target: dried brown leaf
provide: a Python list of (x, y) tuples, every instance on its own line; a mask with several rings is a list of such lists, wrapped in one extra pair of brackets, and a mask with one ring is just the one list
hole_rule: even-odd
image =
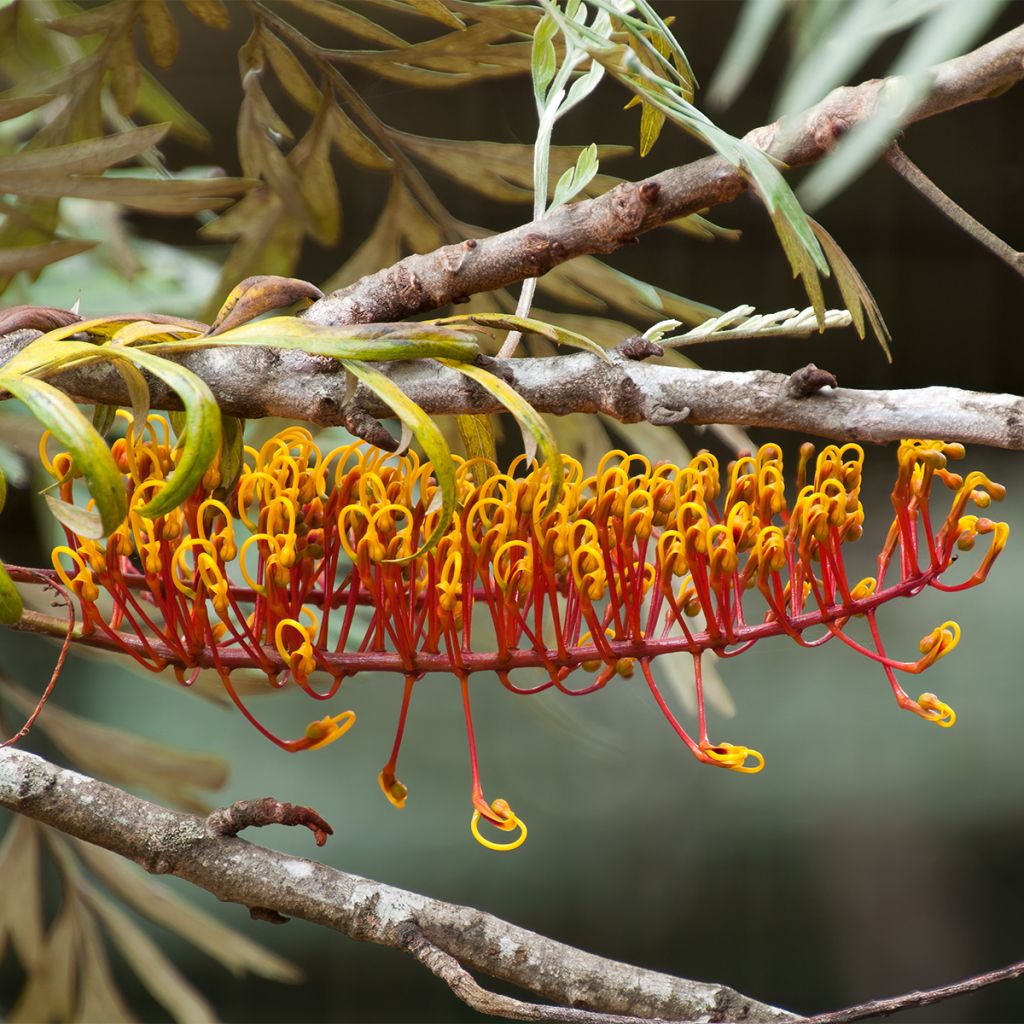
[[(533, 145), (480, 141), (461, 141), (424, 137), (392, 130), (392, 136), (404, 150), (421, 159), (450, 178), (490, 198), (508, 202), (531, 202), (533, 197)], [(553, 191), (555, 184), (565, 171), (575, 166), (579, 151), (575, 146), (551, 146), (549, 157), (549, 192)], [(632, 151), (629, 146), (606, 146), (598, 148), (598, 158), (604, 161), (627, 155)]]
[(232, 202), (232, 198), (252, 187), (254, 182), (235, 178), (175, 179), (120, 177), (105, 177), (77, 175), (64, 179), (44, 177), (11, 179), (0, 173), (0, 188), (6, 187), (20, 196), (61, 198), (67, 196), (115, 202), (132, 209), (157, 214), (185, 214), (220, 209)]
[(20, 116), (49, 102), (54, 98), (53, 94), (45, 93), (32, 96), (14, 96), (0, 99), (0, 122)]
[(158, 67), (169, 68), (174, 62), (177, 56), (179, 47), (179, 36), (177, 28), (164, 0), (146, 0), (135, 7), (141, 19), (144, 35), (149, 53)]
[(183, 0), (186, 10), (212, 28), (225, 29), (230, 26), (230, 15), (226, 5), (222, 0)]
[[(226, 783), (228, 772), (227, 762), (219, 756), (180, 749), (81, 718), (50, 703), (36, 724), (66, 756), (91, 775), (105, 778), (115, 783), (143, 786), (156, 795), (184, 809), (198, 813), (206, 812), (207, 804), (195, 794), (196, 789), (217, 790)], [(35, 705), (35, 700), (16, 684), (6, 683), (4, 689), (14, 703), (28, 713)]]
[(110, 76), (110, 88), (119, 112), (125, 116), (132, 114), (136, 107), (141, 81), (141, 70), (137, 60), (133, 43), (129, 32), (121, 32), (109, 42), (108, 57)]
[(162, 123), (133, 129), (113, 135), (45, 148), (26, 149), (14, 155), (0, 156), (0, 190), (17, 192), (8, 183), (12, 176), (37, 177), (41, 175), (60, 178), (75, 174), (97, 174), (116, 165), (136, 158), (149, 149), (158, 145), (166, 137), (170, 124)]
[(46, 332), (83, 320), (79, 314), (63, 309), (30, 305), (17, 305), (0, 310), (0, 336), (22, 329), (33, 329)]
[(101, 934), (93, 917), (82, 904), (80, 900), (76, 900), (77, 911), (76, 915), (80, 933), (77, 949), (79, 964), (79, 981), (78, 1004), (74, 1019), (84, 1024), (130, 1024), (135, 1021), (114, 981)]
[(393, 162), (352, 120), (338, 105), (331, 103), (329, 109), (328, 115), (334, 143), (345, 157), (357, 165), (376, 170), (385, 170), (391, 167)]
[(294, 169), (300, 185), (300, 196), (305, 206), (311, 236), (324, 247), (336, 245), (341, 235), (342, 221), (341, 201), (331, 161), (332, 136), (330, 130), (329, 110), (334, 107), (332, 98), (328, 95), (323, 97), (311, 127), (289, 155), (288, 160)]
[(61, 240), (53, 242), (30, 246), (17, 247), (0, 250), (0, 277), (8, 277), (20, 272), (35, 272), (48, 265), (92, 248), (98, 243), (92, 241)]
[(368, 41), (390, 47), (401, 47), (406, 45), (403, 39), (367, 18), (346, 7), (328, 0), (285, 0), (289, 5), (321, 20), (340, 28)]
[(292, 49), (271, 32), (267, 31), (261, 34), (261, 44), (265, 55), (274, 73), (285, 90), (294, 101), (308, 111), (315, 112), (321, 106), (321, 91), (315, 84)]
[(41, 1021), (66, 1021), (72, 1019), (75, 999), (75, 956), (80, 937), (76, 914), (73, 906), (74, 897), (66, 895), (60, 910), (47, 934), (44, 950), (35, 967), (28, 975), (17, 1000), (8, 1017), (10, 1024), (37, 1024)]
[(43, 925), (39, 868), (38, 826), (22, 817), (14, 816), (10, 821), (0, 847), (0, 878), (3, 889), (8, 895), (6, 899), (0, 899), (0, 961), (8, 938), (26, 973), (31, 973), (38, 968), (44, 952)]
[(305, 280), (267, 275), (257, 275), (245, 279), (238, 284), (227, 297), (207, 334), (213, 336), (245, 323), (269, 311), (282, 308), (304, 300), (315, 300), (323, 297), (323, 291)]
[[(115, 904), (92, 886), (82, 885), (81, 893), (115, 947), (155, 1000), (167, 1010), (173, 1019), (184, 1024), (216, 1024), (217, 1018), (212, 1007), (144, 932)], [(112, 994), (109, 989), (101, 994), (109, 999)]]
[(116, 855), (87, 843), (75, 840), (75, 849), (81, 859), (115, 896), (143, 916), (178, 935), (216, 960), (236, 975), (250, 972), (271, 980), (288, 983), (296, 983), (302, 980), (302, 972), (292, 964), (229, 927), (176, 894), (168, 887), (157, 882), (135, 865)]

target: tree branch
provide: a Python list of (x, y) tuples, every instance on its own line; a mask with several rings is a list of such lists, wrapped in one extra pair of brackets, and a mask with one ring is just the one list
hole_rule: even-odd
[[(411, 952), (447, 981), (462, 999), (476, 984), (469, 975), (456, 977), (455, 971), (477, 970), (572, 1009), (561, 1010), (515, 1001), (526, 1019), (625, 1024), (630, 1021), (608, 1014), (679, 1020), (777, 1022), (799, 1018), (744, 996), (725, 986), (691, 981), (602, 958), (557, 942), (474, 909), (446, 903), (248, 843), (201, 818), (162, 807), (18, 749), (0, 749), (0, 806), (131, 859), (151, 873), (174, 874), (226, 901), (287, 917), (299, 917), (357, 939)], [(254, 823), (293, 815), (274, 812), (255, 814), (249, 804), (242, 815), (227, 814), (237, 825), (243, 818)], [(494, 1001), (507, 998), (487, 993)]]
[[(830, 438), (881, 444), (904, 437), (935, 437), (1016, 450), (1024, 450), (1024, 398), (1007, 394), (989, 394), (944, 387), (884, 391), (825, 388), (809, 393), (801, 371), (791, 376), (763, 371), (732, 372), (679, 368), (628, 358), (629, 347), (604, 361), (586, 353), (554, 358), (481, 359), (488, 369), (499, 374), (539, 411), (559, 415), (600, 412), (623, 422), (648, 421), (657, 424), (733, 424), (784, 429)], [(296, 352), (265, 349), (247, 352), (212, 349), (188, 352), (172, 358), (208, 382), (224, 412), (245, 418), (278, 416), (325, 425), (343, 424), (362, 437), (373, 419), (393, 415), (386, 404), (362, 387), (347, 401), (345, 376), (337, 362)], [(495, 397), (461, 374), (431, 362), (413, 361), (390, 365), (393, 380), (430, 415), (491, 413), (503, 410)], [(131, 405), (124, 381), (114, 367), (96, 364), (48, 377), (49, 381), (82, 401)], [(180, 409), (179, 398), (162, 382), (150, 379), (153, 409)], [(0, 340), (0, 364), (26, 342), (13, 336)]]
[[(748, 184), (735, 166), (717, 155), (656, 174), (641, 182), (621, 184), (600, 197), (556, 208), (544, 217), (507, 232), (443, 247), (430, 253), (414, 255), (315, 302), (305, 316), (321, 324), (398, 321), (474, 294), (503, 287), (544, 273), (575, 256), (609, 253), (636, 240), (637, 236), (677, 218), (732, 201), (744, 192)], [(826, 155), (844, 133), (873, 115), (892, 79), (880, 79), (834, 90), (813, 108), (751, 131), (744, 139), (790, 167), (816, 161)], [(933, 88), (927, 99), (913, 112), (912, 121), (920, 120), (1003, 92), (1024, 77), (1024, 26), (1019, 27), (967, 54), (933, 68)]]
[(939, 188), (903, 151), (897, 143), (893, 143), (885, 153), (885, 159), (893, 170), (956, 225), (1004, 262), (1024, 278), (1024, 252), (1016, 250), (977, 220)]

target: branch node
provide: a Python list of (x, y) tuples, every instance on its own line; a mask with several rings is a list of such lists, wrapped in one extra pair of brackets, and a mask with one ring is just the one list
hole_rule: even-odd
[(691, 416), (691, 408), (684, 406), (677, 408), (656, 403), (651, 408), (647, 418), (650, 423), (659, 426), (669, 426), (684, 422)]
[(213, 811), (206, 819), (206, 829), (214, 836), (235, 836), (244, 829), (250, 827), (262, 827), (273, 824), (280, 824), (291, 827), (300, 825), (309, 828), (313, 833), (317, 846), (324, 846), (328, 836), (333, 834), (333, 828), (312, 808), (279, 801), (271, 797), (238, 801), (227, 807)]
[(831, 372), (819, 368), (812, 362), (789, 376), (785, 386), (785, 390), (788, 396), (797, 399), (806, 398), (816, 393), (823, 387), (838, 387), (837, 378)]
[(270, 908), (261, 906), (250, 906), (249, 911), (250, 915), (253, 920), (262, 921), (269, 924), (278, 925), (287, 924), (291, 919)]
[(361, 409), (357, 408), (349, 408), (346, 412), (344, 418), (344, 425), (350, 433), (385, 451), (394, 452), (398, 450), (400, 444), (379, 421)]
[(617, 351), (626, 359), (634, 361), (640, 361), (650, 357), (660, 357), (664, 355), (664, 350), (662, 346), (640, 335), (633, 335), (625, 340), (617, 347)]

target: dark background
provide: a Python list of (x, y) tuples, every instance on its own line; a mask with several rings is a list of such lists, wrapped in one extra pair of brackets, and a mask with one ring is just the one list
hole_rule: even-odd
[[(295, 759), (264, 743), (241, 719), (167, 686), (147, 684), (116, 663), (78, 662), (59, 685), (58, 700), (71, 708), (163, 740), (229, 754), (235, 767), (225, 800), (267, 794), (316, 806), (336, 827), (323, 857), (348, 871), (481, 908), (596, 953), (691, 977), (726, 982), (747, 994), (804, 1014), (949, 981), (1024, 957), (1020, 866), (1024, 848), (1024, 777), (1018, 752), (1024, 711), (1019, 652), (1021, 551), (1015, 536), (987, 586), (964, 596), (928, 595), (887, 609), (880, 618), (891, 648), (912, 657), (919, 638), (947, 617), (960, 620), (965, 638), (921, 683), (957, 707), (960, 723), (947, 733), (896, 709), (882, 673), (849, 650), (801, 651), (777, 638), (722, 669), (740, 710), (732, 722), (715, 717), (718, 736), (760, 748), (769, 766), (754, 778), (700, 769), (681, 747), (638, 684), (625, 682), (579, 703), (539, 696), (525, 701), (482, 685), (476, 716), (486, 786), (509, 800), (530, 826), (530, 840), (516, 855), (495, 856), (473, 844), (466, 827), (467, 766), (457, 692), (441, 678), (425, 685), (413, 708), (401, 774), (412, 793), (401, 815), (382, 801), (373, 778), (389, 747), (401, 684), (389, 678), (356, 679), (344, 688), (360, 725), (328, 752)], [(939, 215), (882, 165), (816, 214), (849, 254), (872, 289), (892, 330), (894, 362), (849, 330), (802, 341), (709, 346), (695, 355), (708, 368), (793, 370), (813, 359), (851, 388), (938, 385), (1021, 392), (1020, 278)], [(296, 922), (278, 930), (249, 923), (245, 912), (196, 893), (195, 899), (302, 965), (311, 980), (301, 989), (236, 978), (183, 944), (165, 944), (226, 1020), (469, 1020), (475, 1017), (410, 959)], [(1023, 88), (909, 128), (904, 148), (942, 187), (1011, 244), (1024, 244)], [(805, 304), (762, 209), (749, 196), (709, 214), (717, 223), (743, 229), (742, 242), (702, 245), (661, 230), (611, 258), (612, 264), (686, 296), (727, 308), (746, 302), (764, 311)], [(365, 96), (387, 122), (414, 132), (529, 143), (535, 129), (527, 88), (511, 82), (423, 95), (367, 78)], [(201, 158), (235, 172), (234, 131), (240, 92), (233, 54), (222, 35), (179, 17), (188, 44), (166, 83), (215, 135), (215, 149)], [(662, 2), (701, 80), (708, 81), (736, 20), (736, 4)], [(356, 179), (345, 169), (345, 240), (337, 253), (308, 248), (297, 274), (323, 281), (372, 226), (383, 194), (382, 180)], [(1024, 990), (1018, 982), (896, 1018), (909, 1021), (1014, 1021), (1024, 1018)], [(609, 85), (555, 139), (572, 144), (634, 141), (637, 112), (619, 112), (625, 97)], [(737, 135), (767, 120), (787, 49), (779, 37), (735, 107), (712, 115)], [(859, 553), (869, 573), (874, 541), (884, 531), (892, 448), (869, 451), (868, 530)], [(439, 193), (461, 219), (502, 229), (527, 219), (525, 207), (494, 207), (436, 178)], [(668, 128), (649, 158), (621, 160), (607, 170), (629, 179), (703, 155), (696, 144)], [(1024, 526), (1020, 456), (973, 450), (968, 459), (1011, 488), (1000, 516)], [(4, 633), (0, 654), (33, 687), (49, 675), (51, 648)], [(194, 225), (138, 218), (140, 231), (195, 245)], [(274, 702), (279, 721), (306, 722), (309, 711), (295, 695)], [(312, 853), (307, 837), (275, 832), (259, 840), (304, 855)], [(888, 43), (851, 81), (883, 73), (900, 48)], [(1012, 3), (987, 39), (1021, 21), (1024, 5)], [(14, 975), (0, 972), (0, 1007), (7, 1006)], [(163, 1014), (125, 981), (149, 1019)], [(241, 43), (249, 20), (236, 9), (233, 30)], [(171, 163), (195, 162), (195, 154), (172, 150)], [(693, 448), (710, 440), (687, 430)]]

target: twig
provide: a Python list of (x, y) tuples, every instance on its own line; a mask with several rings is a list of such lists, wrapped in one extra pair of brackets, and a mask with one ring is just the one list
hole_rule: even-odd
[[(602, 196), (557, 208), (514, 230), (442, 247), (429, 254), (416, 254), (315, 302), (304, 315), (315, 322), (330, 324), (395, 321), (449, 304), (454, 299), (508, 285), (543, 274), (573, 257), (590, 254), (607, 254), (636, 240), (637, 236), (680, 217), (735, 200), (748, 185), (736, 167), (721, 157), (713, 156), (657, 174), (641, 182), (621, 184)], [(874, 113), (891, 80), (883, 79), (833, 91), (814, 108), (749, 132), (744, 139), (790, 167), (817, 161), (829, 152), (841, 136)], [(1023, 25), (961, 57), (943, 63), (932, 69), (932, 92), (914, 113), (913, 120), (920, 120), (993, 95), (1017, 83), (1024, 75), (1024, 29)]]
[(915, 164), (905, 154), (897, 143), (893, 143), (885, 153), (886, 160), (890, 167), (955, 224), (1024, 278), (1024, 252), (1018, 251), (1001, 239), (950, 198)]
[(320, 847), (324, 846), (328, 837), (333, 834), (333, 829), (313, 808), (279, 801), (271, 797), (237, 801), (228, 807), (215, 810), (206, 818), (206, 826), (214, 834), (224, 836), (235, 836), (242, 830), (252, 827), (263, 827), (274, 824), (289, 826), (305, 826), (313, 832), (316, 845)]
[(683, 1020), (773, 1022), (796, 1019), (793, 1015), (743, 996), (728, 987), (678, 978), (595, 956), (470, 908), (440, 901), (213, 832), (203, 818), (167, 809), (99, 781), (59, 767), (17, 748), (0, 749), (0, 805), (131, 859), (153, 873), (172, 873), (228, 902), (309, 921), (358, 939), (404, 950), (409, 925), (468, 970), (476, 970), (563, 1005), (601, 1013)]
[(42, 694), (20, 730), (0, 744), (0, 748), (8, 747), (26, 736), (41, 713), (54, 688), (63, 668), (71, 643), (76, 631), (76, 614), (74, 604), (64, 587), (52, 576), (44, 570), (29, 569), (26, 574), (28, 582), (42, 583), (44, 587), (58, 592), (63, 600), (63, 606), (67, 609), (68, 619), (60, 650), (49, 680)]
[(804, 1024), (841, 1024), (891, 1014), (903, 1009), (932, 1004), (951, 998), (973, 992), (998, 983), (1019, 978), (1024, 974), (1024, 960), (1003, 968), (976, 975), (962, 981), (927, 990), (912, 992), (888, 999), (874, 1000), (836, 1011), (815, 1015), (805, 1019)]

